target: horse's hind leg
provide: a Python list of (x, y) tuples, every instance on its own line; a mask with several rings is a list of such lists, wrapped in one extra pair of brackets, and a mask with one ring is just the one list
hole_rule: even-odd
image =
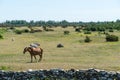
[(39, 63), (42, 59), (42, 55), (38, 55), (40, 56), (39, 61)]

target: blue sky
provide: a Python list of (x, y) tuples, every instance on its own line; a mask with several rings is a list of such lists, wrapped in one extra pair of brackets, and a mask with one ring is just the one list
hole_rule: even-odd
[(94, 21), (114, 21), (118, 19), (120, 19), (120, 0), (0, 0), (0, 22), (8, 20), (28, 20), (26, 21), (35, 20), (33, 21), (43, 20), (47, 21), (49, 20), (53, 20), (57, 21), (66, 20), (71, 22), (72, 21), (81, 21), (85, 22)]

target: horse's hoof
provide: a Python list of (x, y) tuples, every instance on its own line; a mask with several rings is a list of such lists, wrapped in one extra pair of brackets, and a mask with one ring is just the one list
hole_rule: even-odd
[(40, 62), (42, 60), (37, 61)]

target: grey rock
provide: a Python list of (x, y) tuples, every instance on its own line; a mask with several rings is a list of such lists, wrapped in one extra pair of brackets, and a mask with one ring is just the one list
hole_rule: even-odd
[(113, 72), (109, 72), (101, 70), (92, 69), (84, 70), (78, 70), (72, 69), (68, 70), (58, 69), (51, 69), (49, 70), (39, 70), (33, 71), (35, 70), (30, 70), (22, 72), (18, 72), (6, 71), (0, 71), (0, 80), (120, 80), (120, 73)]

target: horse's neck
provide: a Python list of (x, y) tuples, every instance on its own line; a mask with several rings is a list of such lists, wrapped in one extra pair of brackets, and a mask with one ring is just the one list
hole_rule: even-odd
[(28, 52), (29, 52), (33, 51), (31, 47), (28, 47)]

